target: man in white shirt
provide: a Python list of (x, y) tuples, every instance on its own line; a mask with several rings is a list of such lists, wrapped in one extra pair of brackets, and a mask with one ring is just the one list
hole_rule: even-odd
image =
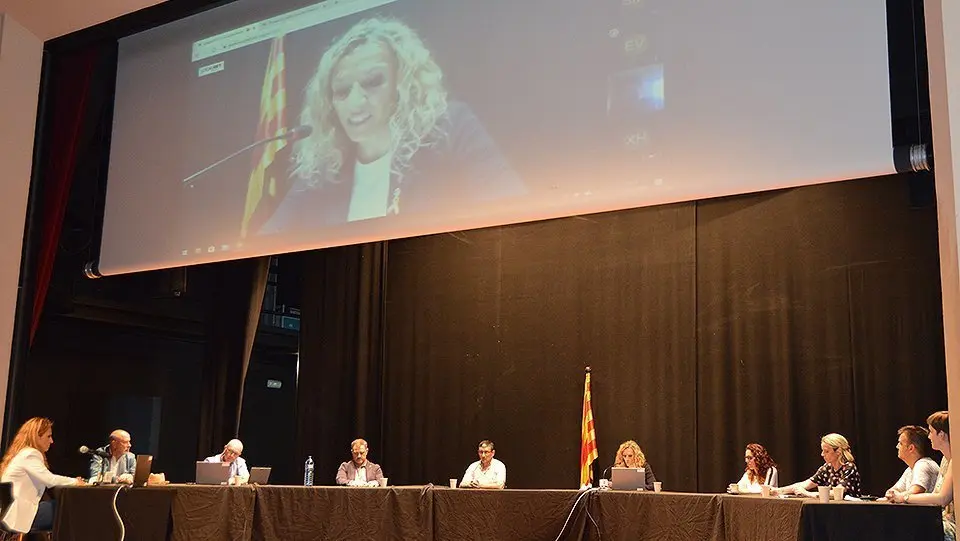
[(206, 458), (203, 462), (218, 463), (225, 463), (230, 464), (228, 482), (228, 484), (235, 485), (246, 484), (249, 479), (249, 472), (245, 460), (240, 456), (243, 451), (243, 443), (238, 439), (232, 439), (225, 445), (222, 453), (218, 455), (214, 455)]
[[(128, 484), (132, 484), (136, 466), (136, 457), (130, 450), (132, 442), (130, 434), (126, 430), (118, 429), (112, 432), (109, 437), (109, 444), (96, 450), (98, 454), (92, 455), (89, 470), (89, 482), (93, 483), (101, 480), (103, 474), (103, 482), (108, 483), (114, 482)], [(109, 458), (104, 458), (103, 454), (109, 454)]]
[(363, 439), (356, 439), (351, 444), (352, 460), (344, 462), (339, 467), (335, 481), (339, 485), (360, 487), (365, 486), (374, 487), (379, 486), (380, 480), (384, 477), (380, 466), (367, 460), (369, 449), (367, 442)]
[(484, 440), (479, 443), (478, 450), (479, 460), (471, 464), (467, 469), (460, 483), (461, 488), (479, 488), (500, 489), (504, 488), (506, 479), (506, 467), (502, 462), (494, 458), (495, 452), (495, 447), (493, 442), (489, 440)]
[(886, 492), (886, 500), (892, 501), (896, 495), (913, 494), (928, 492), (933, 492), (939, 473), (939, 466), (927, 456), (929, 451), (927, 430), (919, 426), (909, 425), (898, 429), (898, 442), (896, 447), (898, 451), (898, 456), (907, 466), (898, 482)]

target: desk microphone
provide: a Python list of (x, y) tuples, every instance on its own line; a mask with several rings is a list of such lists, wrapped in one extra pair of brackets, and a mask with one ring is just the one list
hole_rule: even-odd
[(294, 142), (308, 137), (313, 133), (313, 128), (308, 125), (302, 125), (284, 131), (279, 135), (258, 140), (245, 146), (223, 158), (209, 165), (185, 178), (181, 181), (182, 185), (192, 185), (195, 179), (200, 176), (226, 162), (236, 157), (257, 147), (276, 141), (283, 141)]
[(80, 454), (98, 456), (102, 458), (110, 458), (111, 456), (109, 452), (96, 449), (92, 449), (87, 446), (83, 445), (78, 450)]

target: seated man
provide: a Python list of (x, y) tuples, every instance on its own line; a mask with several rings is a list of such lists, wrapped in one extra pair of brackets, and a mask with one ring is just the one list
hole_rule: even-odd
[(99, 482), (102, 473), (104, 482), (115, 482), (129, 484), (133, 484), (133, 478), (136, 468), (136, 456), (130, 451), (131, 445), (131, 436), (126, 430), (116, 429), (109, 435), (109, 444), (98, 449), (98, 453), (109, 453), (109, 460), (95, 454), (91, 457), (89, 469), (89, 483)]
[(899, 429), (897, 446), (898, 456), (907, 466), (901, 477), (896, 484), (886, 491), (886, 500), (893, 501), (895, 496), (907, 494), (917, 494), (927, 492), (933, 492), (939, 475), (939, 467), (934, 460), (928, 457), (929, 451), (929, 443), (927, 430), (921, 426), (908, 425)]
[(379, 486), (380, 480), (384, 477), (380, 466), (367, 460), (369, 448), (367, 442), (363, 439), (356, 439), (351, 444), (352, 461), (343, 462), (339, 467), (336, 478), (337, 485), (350, 486)]
[(479, 460), (471, 464), (467, 469), (460, 483), (460, 487), (503, 489), (505, 485), (506, 473), (506, 467), (502, 462), (494, 458), (495, 452), (494, 442), (487, 440), (479, 442), (478, 451)]
[(243, 443), (238, 439), (232, 439), (225, 445), (222, 454), (207, 457), (203, 462), (222, 463), (230, 463), (228, 484), (246, 484), (249, 478), (249, 472), (245, 461), (241, 456), (243, 449)]

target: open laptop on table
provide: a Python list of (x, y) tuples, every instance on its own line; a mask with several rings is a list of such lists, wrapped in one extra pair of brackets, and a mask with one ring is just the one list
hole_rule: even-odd
[(252, 484), (264, 485), (268, 484), (269, 476), (271, 472), (271, 467), (254, 467), (250, 469), (250, 476), (248, 482)]
[(136, 455), (136, 468), (134, 473), (132, 486), (137, 487), (141, 487), (146, 485), (151, 471), (153, 455)]
[(229, 477), (230, 467), (230, 463), (210, 462), (197, 461), (196, 464), (196, 484), (201, 485), (217, 485), (226, 484)]
[(611, 488), (615, 490), (621, 490), (636, 491), (645, 489), (645, 472), (644, 468), (613, 467), (611, 473)]

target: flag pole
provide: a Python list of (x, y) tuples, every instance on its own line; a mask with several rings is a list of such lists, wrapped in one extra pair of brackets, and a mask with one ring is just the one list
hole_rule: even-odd
[(592, 371), (590, 366), (585, 367), (583, 407), (581, 427), (580, 466), (580, 487), (592, 486), (593, 474), (593, 463), (598, 459), (598, 454), (592, 407), (590, 384), (590, 375)]

